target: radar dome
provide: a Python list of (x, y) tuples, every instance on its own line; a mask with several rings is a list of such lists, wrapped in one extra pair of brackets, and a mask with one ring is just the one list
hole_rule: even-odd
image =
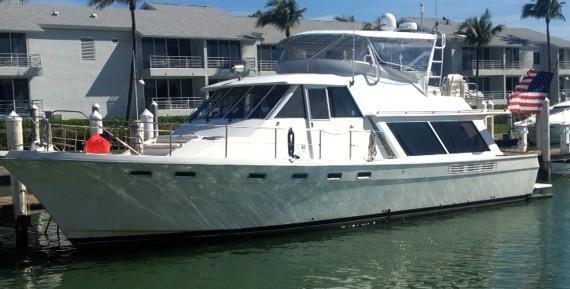
[(396, 18), (393, 14), (389, 13), (387, 13), (380, 17), (380, 29), (383, 31), (392, 31), (396, 30), (397, 26)]

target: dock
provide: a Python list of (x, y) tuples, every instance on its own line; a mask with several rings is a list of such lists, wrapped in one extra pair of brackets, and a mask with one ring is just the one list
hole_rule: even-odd
[[(14, 217), (12, 197), (10, 196), (0, 197), (0, 226), (5, 226), (12, 227), (15, 225), (15, 221)], [(31, 210), (40, 210), (44, 208), (42, 206), (35, 196), (31, 195), (27, 195), (27, 201)]]

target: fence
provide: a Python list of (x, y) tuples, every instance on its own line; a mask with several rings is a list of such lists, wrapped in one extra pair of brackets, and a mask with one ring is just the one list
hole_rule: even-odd
[(0, 67), (41, 67), (41, 59), (39, 54), (31, 54), (31, 55), (19, 53), (0, 53)]

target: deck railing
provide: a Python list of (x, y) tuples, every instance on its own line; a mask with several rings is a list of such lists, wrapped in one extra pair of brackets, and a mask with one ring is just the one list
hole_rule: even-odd
[[(503, 62), (503, 60), (479, 60), (479, 70), (496, 69), (522, 69), (529, 68), (533, 67), (533, 63), (528, 61), (511, 61)], [(474, 60), (467, 65), (466, 69), (470, 70), (472, 69), (476, 69), (477, 65), (476, 61)]]
[(29, 54), (15, 53), (0, 53), (0, 67), (41, 67), (41, 59), (39, 54), (33, 54), (27, 55)]
[(0, 114), (7, 114), (11, 112), (11, 111), (15, 111), (20, 114), (26, 114), (30, 112), (32, 105), (38, 106), (39, 110), (43, 112), (43, 101), (39, 99), (34, 99), (30, 100), (0, 100)]
[(560, 61), (559, 64), (559, 68), (562, 69), (570, 69), (570, 61)]
[(203, 57), (199, 56), (170, 56), (150, 55), (150, 68), (204, 68)]

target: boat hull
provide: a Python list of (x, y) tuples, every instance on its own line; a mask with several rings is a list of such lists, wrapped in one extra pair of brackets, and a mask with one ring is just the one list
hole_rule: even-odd
[(77, 156), (67, 157), (72, 154), (21, 152), (11, 152), (3, 162), (35, 195), (73, 243), (122, 239), (143, 239), (147, 237), (180, 235), (200, 237), (257, 232), (279, 231), (366, 220), (406, 214), (413, 214), (524, 198), (532, 193), (538, 167), (536, 156), (497, 157), (493, 159), (434, 163), (392, 162), (376, 162), (357, 164), (327, 165), (294, 163), (260, 164), (204, 164), (180, 161), (173, 163), (161, 162), (160, 158), (142, 158), (133, 163), (115, 159)]

